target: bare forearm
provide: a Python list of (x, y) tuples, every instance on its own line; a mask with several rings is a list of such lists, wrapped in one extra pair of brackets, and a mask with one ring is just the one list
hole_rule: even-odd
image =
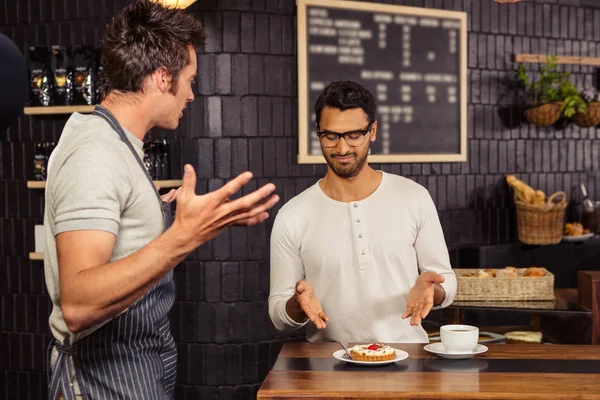
[(436, 306), (440, 305), (443, 301), (445, 297), (445, 289), (439, 283), (435, 283), (434, 286), (434, 306)]
[(69, 279), (61, 282), (61, 291), (67, 295), (62, 295), (63, 307), (63, 312), (71, 330), (76, 331), (84, 330), (109, 319), (117, 315), (132, 305), (143, 296), (180, 262), (184, 259), (190, 250), (186, 243), (179, 239), (176, 230), (170, 229), (162, 235), (137, 252), (117, 261), (79, 271)]
[(292, 296), (286, 303), (286, 311), (289, 317), (298, 323), (304, 323), (308, 318), (307, 316), (301, 308), (297, 301), (295, 296)]

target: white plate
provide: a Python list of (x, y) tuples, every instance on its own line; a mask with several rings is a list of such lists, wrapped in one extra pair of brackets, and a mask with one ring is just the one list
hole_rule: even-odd
[[(489, 336), (490, 338), (491, 339), (480, 340), (478, 343), (482, 344), (495, 343), (503, 342), (505, 340), (505, 336), (500, 334), (494, 333), (492, 332), (480, 331), (478, 336)], [(441, 338), (439, 334), (429, 337), (430, 342), (431, 341), (440, 342)]]
[(470, 352), (464, 353), (448, 353), (442, 343), (432, 343), (424, 346), (424, 350), (437, 355), (443, 358), (452, 359), (466, 359), (471, 358), (476, 355), (486, 352), (488, 350), (487, 346), (481, 344), (477, 344), (474, 349)]
[(563, 241), (574, 242), (584, 241), (589, 239), (593, 237), (595, 233), (591, 232), (590, 233), (576, 236), (563, 236)]
[(344, 357), (345, 353), (345, 350), (341, 349), (333, 352), (333, 357), (341, 361), (353, 364), (374, 366), (377, 365), (384, 365), (393, 363), (404, 360), (409, 356), (407, 352), (398, 349), (394, 349), (396, 353), (396, 358), (391, 360), (379, 361), (360, 361), (350, 360)]

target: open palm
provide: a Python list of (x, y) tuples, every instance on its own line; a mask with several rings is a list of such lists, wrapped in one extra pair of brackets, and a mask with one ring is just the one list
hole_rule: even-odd
[(297, 282), (296, 289), (296, 300), (302, 310), (318, 329), (322, 329), (326, 327), (326, 322), (330, 320), (324, 313), (320, 302), (316, 296), (313, 288), (311, 284), (305, 280)]
[(407, 301), (407, 307), (405, 312), (402, 317), (405, 318), (411, 317), (410, 325), (415, 326), (420, 324), (421, 320), (427, 316), (434, 304), (435, 284), (444, 282), (444, 277), (433, 272), (424, 272), (418, 278), (414, 287), (410, 290)]

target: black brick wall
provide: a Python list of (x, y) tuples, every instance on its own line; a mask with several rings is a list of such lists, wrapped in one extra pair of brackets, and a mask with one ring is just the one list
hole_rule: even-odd
[[(511, 55), (516, 52), (600, 56), (600, 2), (595, 0), (540, 0), (502, 6), (490, 0), (406, 0), (387, 3), (461, 10), (469, 12), (469, 86), (468, 111), (469, 159), (468, 163), (381, 165), (382, 169), (414, 179), (429, 189), (439, 210), (454, 266), (459, 266), (461, 247), (510, 243), (515, 241), (514, 209), (503, 179), (506, 173), (513, 173), (548, 193), (563, 189), (572, 192), (579, 181), (587, 183), (591, 198), (600, 195), (597, 181), (600, 158), (600, 132), (574, 127), (541, 129), (522, 123), (507, 124), (499, 117), (512, 102), (500, 82), (515, 68)], [(152, 132), (151, 137), (172, 137), (173, 174), (179, 177), (184, 161), (197, 165), (199, 193), (217, 188), (231, 176), (250, 168), (257, 178), (246, 188), (247, 192), (270, 180), (276, 184), (283, 203), (315, 182), (326, 171), (323, 166), (297, 165), (297, 123), (295, 33), (295, 0), (201, 0), (189, 9), (205, 24), (209, 37), (206, 52), (200, 56), (197, 98), (176, 132)], [(291, 338), (277, 335), (267, 316), (268, 276), (268, 236), (273, 220), (261, 226), (229, 231), (189, 256), (176, 270), (178, 300), (172, 312), (172, 327), (179, 349), (178, 399), (252, 398), (285, 340), (301, 340), (301, 332)], [(28, 260), (27, 253), (33, 250), (33, 225), (42, 223), (44, 191), (27, 189), (25, 182), (32, 177), (33, 141), (57, 140), (67, 117), (24, 117), (0, 135), (0, 398), (46, 399), (45, 347), (50, 338), (47, 323), (50, 307), (44, 283), (42, 262)], [(130, 0), (0, 0), (0, 32), (14, 40), (23, 51), (29, 45), (73, 44), (97, 44), (107, 18)], [(594, 71), (591, 67), (565, 66), (579, 79), (592, 84)]]

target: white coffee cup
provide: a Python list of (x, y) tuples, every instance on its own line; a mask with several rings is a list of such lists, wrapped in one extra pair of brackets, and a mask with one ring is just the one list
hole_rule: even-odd
[(474, 326), (456, 324), (454, 325), (445, 325), (440, 328), (441, 341), (446, 350), (449, 354), (470, 353), (477, 346), (479, 335), (479, 328)]

